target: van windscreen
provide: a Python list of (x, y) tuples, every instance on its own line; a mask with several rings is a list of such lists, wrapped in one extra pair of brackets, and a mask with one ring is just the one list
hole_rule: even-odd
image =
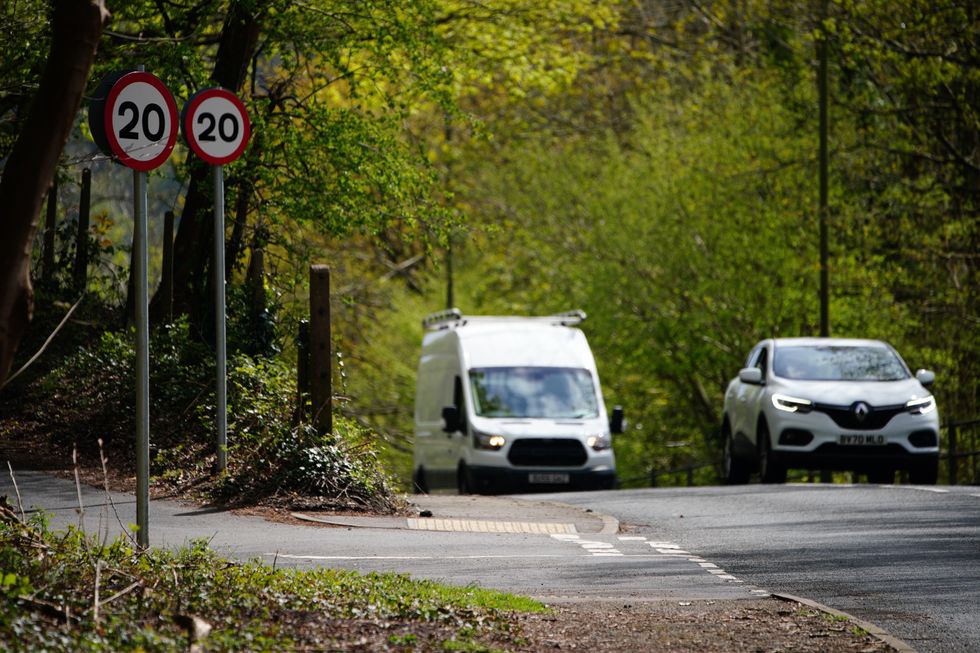
[(498, 418), (502, 417), (568, 419), (594, 418), (599, 415), (594, 383), (590, 371), (578, 368), (539, 367), (488, 367), (470, 369), (469, 376), (476, 416)]

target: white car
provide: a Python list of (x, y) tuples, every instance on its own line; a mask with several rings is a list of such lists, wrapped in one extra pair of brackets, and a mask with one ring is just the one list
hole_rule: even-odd
[(935, 381), (934, 373), (923, 369), (913, 375), (898, 353), (884, 341), (829, 338), (788, 338), (765, 340), (754, 346), (738, 376), (730, 382), (725, 393), (722, 429), (725, 480), (733, 485), (747, 482), (752, 471), (758, 471), (764, 483), (785, 483), (788, 468), (853, 471), (866, 474), (871, 482), (891, 483), (897, 470), (907, 470), (912, 484), (936, 484), (939, 452), (939, 419), (935, 399), (927, 388)]

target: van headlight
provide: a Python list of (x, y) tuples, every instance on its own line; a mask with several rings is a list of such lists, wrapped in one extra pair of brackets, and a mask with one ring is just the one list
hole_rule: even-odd
[(920, 398), (915, 398), (906, 403), (906, 409), (912, 414), (926, 414), (932, 412), (937, 407), (933, 396), (928, 397)]
[(506, 443), (504, 436), (498, 435), (491, 435), (480, 433), (474, 433), (474, 444), (476, 448), (495, 451), (501, 449)]
[(774, 407), (782, 411), (791, 412), (808, 413), (812, 411), (813, 407), (813, 403), (809, 400), (790, 396), (776, 393), (772, 395), (771, 399)]
[(587, 438), (586, 442), (589, 447), (596, 451), (602, 451), (610, 448), (612, 444), (611, 436), (607, 434), (600, 434), (598, 435), (592, 435)]

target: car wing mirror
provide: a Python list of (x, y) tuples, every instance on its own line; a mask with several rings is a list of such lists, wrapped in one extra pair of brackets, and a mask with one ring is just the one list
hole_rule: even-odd
[(762, 370), (756, 367), (752, 367), (750, 368), (744, 368), (739, 371), (738, 377), (743, 383), (759, 385), (763, 384)]
[(915, 374), (917, 380), (924, 386), (931, 386), (935, 381), (935, 374), (932, 370), (920, 369)]
[(622, 406), (614, 406), (609, 421), (610, 434), (622, 434), (625, 429), (625, 424), (624, 411)]
[(458, 408), (455, 406), (446, 406), (442, 408), (442, 418), (444, 422), (444, 432), (448, 433), (452, 433), (460, 430), (460, 416)]

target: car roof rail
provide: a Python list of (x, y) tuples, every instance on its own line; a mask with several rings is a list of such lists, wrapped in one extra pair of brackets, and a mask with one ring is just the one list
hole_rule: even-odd
[(431, 331), (462, 327), (470, 322), (520, 322), (537, 321), (562, 326), (574, 326), (582, 323), (588, 317), (584, 310), (577, 309), (546, 316), (464, 316), (458, 308), (451, 308), (428, 315), (422, 321), (423, 329)]

